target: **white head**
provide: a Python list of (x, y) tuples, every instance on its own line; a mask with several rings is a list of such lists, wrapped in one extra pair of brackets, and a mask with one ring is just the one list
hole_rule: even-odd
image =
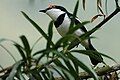
[(41, 12), (45, 13), (55, 21), (56, 21), (56, 20), (60, 15), (64, 13), (69, 13), (67, 11), (64, 7), (55, 5), (51, 5), (51, 6), (45, 9), (46, 10), (42, 10), (38, 11)]

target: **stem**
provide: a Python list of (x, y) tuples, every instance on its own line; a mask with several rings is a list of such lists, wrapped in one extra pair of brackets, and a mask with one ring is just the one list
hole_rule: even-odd
[(93, 33), (100, 28), (107, 22), (114, 16), (119, 12), (120, 12), (120, 7), (118, 7), (118, 9), (117, 7), (113, 13), (112, 13), (106, 18), (96, 26), (91, 30), (87, 32), (86, 33), (86, 34), (81, 35), (80, 38), (84, 40), (85, 38), (89, 36)]
[[(115, 64), (117, 65), (114, 65), (110, 67), (109, 66), (101, 67), (96, 68), (95, 71), (96, 72), (98, 76), (102, 76), (108, 73), (113, 73), (111, 72), (119, 71), (120, 69), (120, 64)], [(86, 79), (91, 78), (93, 77), (86, 72), (81, 72), (80, 71), (79, 76), (81, 79)], [(63, 77), (56, 77), (55, 80), (65, 80), (61, 78)]]
[(118, 8), (120, 7), (116, 8), (114, 12), (112, 13), (105, 19), (94, 28), (98, 28), (96, 29), (100, 28), (102, 26), (114, 16), (119, 12), (120, 12), (120, 8)]

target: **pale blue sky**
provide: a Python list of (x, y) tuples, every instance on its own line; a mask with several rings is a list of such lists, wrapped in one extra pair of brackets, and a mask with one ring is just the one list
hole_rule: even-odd
[[(47, 7), (49, 2), (47, 1), (49, 0), (34, 0), (36, 1), (32, 3), (28, 2), (31, 0), (0, 0), (0, 38), (6, 38), (14, 40), (19, 43), (21, 43), (19, 37), (20, 35), (24, 35), (28, 38), (31, 45), (40, 37), (40, 35), (37, 31), (23, 16), (20, 11), (23, 11), (27, 13), (34, 21), (40, 25), (45, 32), (47, 32), (47, 26), (50, 20), (51, 20), (47, 15), (39, 13), (38, 11)], [(119, 63), (120, 61), (120, 57), (119, 59), (120, 53), (119, 54), (120, 50), (120, 35), (119, 37), (120, 31), (120, 26), (119, 28), (120, 22), (120, 14), (118, 14), (111, 20), (100, 29), (92, 35), (98, 38), (92, 40), (92, 42), (98, 51), (105, 53), (111, 56), (117, 60)], [(82, 22), (83, 21), (90, 20), (93, 16), (97, 14), (96, 5), (95, 0), (93, 0), (93, 2), (90, 1), (92, 0), (88, 0), (87, 5), (86, 3), (86, 8), (85, 12), (82, 8), (81, 0), (80, 0), (80, 4), (78, 12), (78, 16)], [(52, 0), (52, 3), (56, 4), (61, 5), (67, 8), (68, 11), (72, 12), (74, 8), (76, 1), (74, 0)], [(0, 64), (3, 66), (5, 66), (13, 64), (13, 61), (11, 57), (7, 54), (5, 50), (0, 47), (0, 52), (1, 50), (0, 57)], [(12, 44), (8, 42), (4, 42), (3, 45), (9, 49), (15, 57), (16, 59), (20, 59), (20, 57), (17, 51), (12, 45)], [(108, 0), (108, 13), (111, 13), (115, 8), (114, 0)], [(45, 45), (45, 41), (44, 39), (40, 39), (42, 40), (36, 45), (35, 50), (41, 49), (45, 47), (42, 46)], [(99, 19), (88, 25), (85, 26), (89, 29), (90, 29), (94, 27), (98, 22), (99, 24), (100, 19), (102, 20), (102, 18), (99, 18)], [(57, 32), (55, 28), (54, 29), (54, 41), (55, 41), (61, 37)], [(87, 61), (85, 60), (89, 58), (83, 57), (81, 57), (81, 60), (86, 61), (88, 64), (89, 60)], [(111, 64), (111, 60), (105, 59), (107, 62)], [(80, 46), (79, 48), (81, 48)]]

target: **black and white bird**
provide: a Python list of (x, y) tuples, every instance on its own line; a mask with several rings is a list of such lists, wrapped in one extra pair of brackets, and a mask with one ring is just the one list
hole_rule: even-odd
[[(51, 6), (43, 10), (38, 11), (41, 12), (42, 12), (47, 14), (54, 22), (54, 24), (58, 32), (61, 36), (65, 36), (66, 34), (69, 30), (70, 25), (71, 23), (71, 19), (73, 16), (73, 14), (69, 13), (64, 7), (55, 5), (51, 5)], [(92, 50), (96, 51), (96, 50), (92, 45), (90, 39), (84, 41), (80, 44), (84, 46), (86, 50)], [(73, 33), (77, 36), (80, 36), (86, 32), (87, 32), (86, 28), (83, 26), (84, 27), (79, 27), (81, 28), (77, 30)], [(103, 58), (101, 57), (102, 56), (98, 54), (97, 56), (102, 59), (100, 60), (102, 61), (100, 61), (91, 57), (90, 58), (91, 61), (93, 65), (97, 65), (97, 64), (102, 62)], [(80, 24), (80, 21), (76, 16), (75, 21), (75, 25)]]

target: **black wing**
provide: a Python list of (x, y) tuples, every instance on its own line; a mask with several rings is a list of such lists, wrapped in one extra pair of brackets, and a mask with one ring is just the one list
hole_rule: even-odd
[(55, 27), (57, 28), (63, 23), (64, 19), (66, 13), (62, 14), (61, 14), (54, 23)]

